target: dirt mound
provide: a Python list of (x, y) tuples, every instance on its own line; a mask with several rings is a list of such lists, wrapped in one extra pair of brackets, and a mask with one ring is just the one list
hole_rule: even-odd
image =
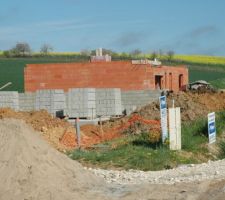
[[(44, 137), (44, 139), (48, 141), (53, 147), (61, 151), (73, 149), (77, 147), (77, 141), (75, 128), (69, 122), (56, 118), (52, 117), (46, 110), (27, 112), (17, 112), (9, 108), (0, 108), (0, 119), (7, 118), (11, 118), (24, 120), (28, 124), (29, 124)], [(121, 136), (120, 132), (119, 132), (114, 128), (109, 127), (108, 125), (103, 127), (91, 125), (85, 125), (81, 127), (81, 146), (85, 148), (98, 143), (116, 138)]]
[[(203, 93), (182, 92), (175, 94), (168, 94), (167, 98), (168, 108), (172, 107), (174, 100), (174, 107), (181, 107), (181, 115), (182, 121), (187, 121), (194, 120), (200, 117), (206, 117), (209, 112), (216, 111), (225, 110), (225, 93), (213, 93), (211, 92), (207, 93)], [(112, 123), (108, 123), (116, 130), (121, 133), (133, 134), (148, 133), (150, 142), (158, 142), (161, 140), (160, 121), (160, 109), (159, 102), (154, 102), (145, 106), (131, 114), (131, 115)]]
[[(182, 92), (181, 92), (177, 94), (170, 94), (167, 98), (168, 107), (172, 107), (173, 101), (174, 100), (175, 107), (180, 107), (181, 109), (181, 116), (183, 121), (195, 120), (196, 118), (206, 116), (209, 112), (216, 111), (224, 110), (225, 108), (225, 93), (202, 93), (202, 94), (187, 92), (188, 93)], [(159, 103), (155, 102), (145, 106), (136, 112), (144, 118), (149, 119), (153, 119), (160, 120)]]
[(57, 149), (60, 150), (68, 150), (75, 147), (76, 141), (73, 142), (73, 144), (67, 145), (67, 143), (65, 142), (60, 142), (63, 136), (67, 133), (71, 133), (75, 136), (75, 130), (73, 126), (69, 123), (63, 120), (61, 120), (57, 118), (52, 117), (46, 110), (35, 111), (29, 112), (16, 112), (13, 110), (9, 108), (4, 108), (0, 109), (0, 119), (5, 118), (11, 118), (24, 120), (26, 123), (31, 125), (35, 130), (40, 132), (43, 137), (53, 146)]
[(105, 199), (99, 192), (104, 183), (102, 179), (96, 177), (89, 172), (83, 169), (81, 165), (75, 161), (73, 161), (66, 156), (52, 148), (45, 142), (40, 137), (32, 128), (24, 123), (24, 122), (12, 119), (5, 119), (0, 121), (0, 199), (8, 199), (15, 200), (19, 199), (34, 200), (48, 200), (52, 199), (56, 200), (77, 199), (99, 199)]

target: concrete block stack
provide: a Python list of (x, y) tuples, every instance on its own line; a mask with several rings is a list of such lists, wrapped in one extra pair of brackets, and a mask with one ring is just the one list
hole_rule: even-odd
[(0, 92), (0, 107), (9, 107), (16, 110), (26, 111), (39, 110), (44, 109), (54, 116), (61, 114), (62, 109), (65, 116), (66, 114), (71, 118), (84, 118), (93, 119), (97, 116), (113, 116), (122, 115), (123, 111), (126, 111), (126, 114), (130, 114), (135, 110), (141, 107), (154, 101), (157, 101), (160, 95), (161, 91), (151, 90), (146, 90), (122, 91), (118, 88), (106, 88), (102, 89), (88, 88), (72, 88), (74, 89), (69, 89), (68, 93), (64, 93), (64, 91), (60, 89), (54, 90), (39, 90), (33, 93), (24, 93), (18, 94), (18, 92)]
[(27, 92), (29, 93), (19, 93), (19, 110), (22, 111), (31, 111), (35, 109), (35, 97), (36, 97), (35, 93)]
[(69, 116), (69, 117), (74, 118), (78, 118), (76, 117), (83, 118), (88, 118), (92, 119), (96, 117), (96, 92), (95, 88), (78, 88), (74, 89), (70, 89), (68, 90), (67, 101), (67, 112)]
[(162, 91), (156, 90), (135, 90), (131, 91), (124, 91), (121, 93), (122, 101), (122, 108), (128, 115), (130, 114), (137, 109), (148, 104), (154, 102), (152, 101), (157, 101), (160, 96), (161, 92)]
[(110, 116), (121, 115), (122, 113), (121, 94), (121, 90), (118, 88), (110, 88), (108, 89), (96, 89), (96, 111), (97, 115), (102, 116)]
[(64, 91), (60, 89), (56, 89), (58, 90), (40, 90), (36, 91), (35, 106), (35, 110), (38, 110), (45, 109), (50, 113), (55, 116), (57, 111), (64, 110), (66, 110), (66, 99)]
[(0, 107), (6, 107), (11, 108), (15, 110), (19, 110), (19, 101), (18, 92), (14, 91), (1, 91), (0, 94)]

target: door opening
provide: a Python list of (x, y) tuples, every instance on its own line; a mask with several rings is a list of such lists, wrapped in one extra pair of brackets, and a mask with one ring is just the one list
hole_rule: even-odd
[(180, 74), (179, 77), (179, 88), (181, 91), (183, 84), (183, 74)]
[(162, 89), (162, 80), (163, 76), (157, 75), (155, 77), (155, 89)]
[(169, 90), (172, 91), (172, 73), (169, 73)]

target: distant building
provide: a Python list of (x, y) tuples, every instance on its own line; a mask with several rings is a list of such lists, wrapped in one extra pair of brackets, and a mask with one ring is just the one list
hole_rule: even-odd
[(111, 61), (111, 56), (106, 55), (102, 55), (102, 48), (96, 50), (96, 56), (91, 56), (91, 62), (83, 63), (74, 63), (40, 64), (28, 64), (24, 71), (24, 76), (25, 92), (32, 92), (41, 89), (64, 89), (65, 92), (70, 88), (119, 88), (124, 91), (133, 90), (153, 90), (157, 89), (177, 91), (185, 87), (188, 83), (188, 69), (184, 66), (177, 67), (173, 66), (163, 66), (160, 61), (156, 60), (153, 61), (147, 60), (119, 61)]
[(91, 56), (91, 62), (111, 62), (111, 56), (107, 54), (105, 55), (103, 55), (102, 50), (102, 48), (98, 48), (100, 49), (96, 49), (96, 55), (95, 56)]

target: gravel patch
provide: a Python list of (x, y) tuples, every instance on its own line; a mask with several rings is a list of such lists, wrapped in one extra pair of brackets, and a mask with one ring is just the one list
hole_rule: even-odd
[(172, 184), (182, 182), (189, 182), (209, 180), (215, 179), (220, 180), (225, 179), (225, 160), (220, 160), (218, 161), (208, 161), (208, 163), (198, 164), (182, 165), (176, 168), (168, 170), (158, 171), (150, 171), (128, 170), (129, 171), (121, 170), (122, 171), (114, 170), (108, 170), (100, 169), (86, 168), (90, 171), (96, 175), (105, 179), (109, 183), (113, 183), (122, 185), (127, 184), (141, 184), (145, 183), (158, 184)]

